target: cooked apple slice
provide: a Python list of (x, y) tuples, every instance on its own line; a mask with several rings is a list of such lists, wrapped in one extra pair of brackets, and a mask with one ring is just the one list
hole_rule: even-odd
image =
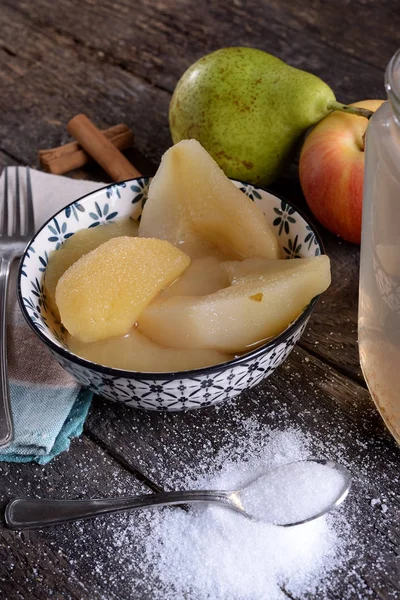
[(158, 297), (185, 296), (203, 296), (217, 291), (230, 285), (229, 277), (227, 271), (223, 266), (227, 263), (222, 263), (212, 256), (202, 258), (192, 259), (191, 263), (182, 275), (173, 283), (161, 291)]
[(86, 344), (69, 335), (68, 342), (68, 347), (74, 353), (95, 363), (111, 367), (142, 372), (168, 372), (181, 371), (199, 368), (225, 362), (232, 359), (232, 355), (211, 350), (201, 349), (179, 349), (162, 346), (152, 341), (140, 333), (137, 329), (133, 328), (125, 337), (117, 337)]
[(223, 250), (230, 249), (233, 254), (242, 257), (258, 256), (277, 259), (280, 255), (279, 245), (261, 210), (229, 180), (211, 157), (196, 140), (185, 140), (170, 148), (164, 155), (159, 168), (149, 188), (148, 199), (143, 210), (139, 231), (139, 236), (165, 239), (176, 245), (182, 243), (191, 244), (196, 236), (207, 240)]
[(45, 293), (49, 304), (55, 316), (59, 318), (58, 309), (56, 305), (55, 295), (57, 283), (64, 272), (83, 255), (91, 251), (110, 239), (121, 236), (136, 236), (138, 229), (138, 223), (130, 219), (122, 219), (119, 221), (88, 229), (78, 231), (71, 237), (67, 239), (59, 249), (52, 252), (49, 257), (49, 261), (45, 272), (44, 281)]
[(79, 259), (61, 277), (56, 288), (56, 301), (61, 317), (61, 321), (71, 335), (84, 342), (91, 342), (110, 337), (126, 334), (135, 322), (143, 309), (157, 294), (160, 290), (180, 276), (190, 263), (190, 258), (184, 253), (168, 242), (162, 240), (127, 237), (123, 236), (109, 240)]
[(312, 298), (324, 291), (330, 285), (330, 264), (328, 256), (319, 256), (306, 261), (293, 260), (291, 269), (285, 268), (278, 272), (245, 276), (234, 285), (206, 296), (198, 297), (176, 297), (155, 299), (142, 313), (138, 321), (139, 329), (156, 342), (182, 348), (211, 348), (219, 351), (233, 353), (241, 352), (260, 341), (275, 336), (284, 330), (302, 311), (308, 305)]

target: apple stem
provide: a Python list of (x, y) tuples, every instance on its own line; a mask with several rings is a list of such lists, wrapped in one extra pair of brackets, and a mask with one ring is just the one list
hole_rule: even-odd
[(353, 115), (360, 116), (365, 118), (370, 119), (374, 112), (370, 110), (360, 107), (350, 106), (336, 101), (332, 101), (328, 106), (328, 110), (335, 111), (335, 110), (348, 113)]
[(362, 151), (365, 151), (366, 135), (366, 131), (365, 131), (362, 137)]

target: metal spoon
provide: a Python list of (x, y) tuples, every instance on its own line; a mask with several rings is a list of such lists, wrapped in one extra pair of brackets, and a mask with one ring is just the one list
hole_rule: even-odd
[[(5, 510), (5, 521), (7, 526), (12, 529), (28, 529), (39, 528), (116, 512), (148, 507), (185, 504), (192, 503), (216, 503), (240, 513), (253, 520), (261, 520), (285, 527), (297, 525), (316, 519), (336, 508), (347, 497), (351, 484), (351, 475), (345, 467), (333, 461), (320, 459), (310, 459), (286, 464), (270, 470), (254, 479), (241, 489), (233, 491), (206, 490), (176, 491), (148, 494), (130, 497), (78, 500), (60, 500), (16, 498), (8, 503)], [(335, 471), (340, 477), (338, 486), (327, 500), (325, 505), (316, 509), (310, 514), (294, 518), (289, 522), (284, 519), (260, 519), (260, 510), (251, 511), (248, 500), (251, 496), (251, 491), (256, 489), (258, 494), (260, 490), (267, 488), (271, 481), (282, 481), (282, 473), (290, 471), (292, 479), (298, 465), (304, 465), (310, 463), (317, 463)]]

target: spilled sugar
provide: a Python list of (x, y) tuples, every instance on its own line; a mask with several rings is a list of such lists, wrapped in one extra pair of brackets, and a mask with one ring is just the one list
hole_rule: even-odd
[(153, 599), (183, 597), (185, 593), (190, 593), (189, 597), (199, 599), (265, 599), (272, 600), (284, 598), (281, 585), (298, 596), (304, 591), (314, 590), (316, 584), (323, 575), (327, 562), (334, 563), (337, 539), (333, 531), (324, 523), (302, 525), (302, 531), (276, 528), (247, 521), (238, 515), (234, 515), (223, 509), (209, 508), (202, 512), (194, 511), (188, 514), (183, 511), (168, 512), (157, 524), (156, 540), (149, 538), (145, 548), (145, 563), (155, 565), (155, 573), (162, 585), (162, 589), (153, 590)]
[[(214, 504), (192, 506), (187, 511), (180, 508), (153, 509), (129, 515), (127, 528), (114, 534), (114, 544), (120, 561), (133, 564), (140, 569), (141, 584), (148, 587), (146, 591), (154, 600), (182, 598), (194, 600), (278, 600), (287, 598), (284, 589), (299, 599), (309, 593), (322, 593), (330, 571), (340, 565), (344, 557), (345, 543), (340, 534), (340, 518), (331, 515), (297, 527), (287, 528), (251, 521), (236, 513)], [(237, 489), (269, 468), (292, 461), (310, 457), (306, 438), (297, 430), (252, 432), (250, 422), (247, 436), (226, 446), (213, 460), (213, 471), (206, 474), (190, 474), (175, 488), (220, 489)], [(291, 501), (284, 501), (292, 511), (301, 505), (304, 509), (311, 500), (312, 494), (301, 500), (298, 494), (297, 483), (292, 479), (291, 485), (286, 486), (285, 494), (290, 495)], [(323, 489), (324, 479), (329, 487), (333, 481), (319, 471), (317, 479), (319, 483), (314, 492)], [(309, 471), (307, 475), (308, 484), (314, 482)]]

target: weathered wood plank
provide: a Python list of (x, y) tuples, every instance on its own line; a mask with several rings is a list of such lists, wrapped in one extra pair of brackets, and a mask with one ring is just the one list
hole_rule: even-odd
[[(114, 545), (114, 531), (123, 530), (125, 515), (107, 517), (45, 529), (19, 532), (11, 531), (0, 525), (0, 597), (5, 600), (24, 598), (42, 600), (49, 597), (77, 600), (99, 600), (103, 598), (135, 598), (126, 591), (124, 585), (114, 581), (113, 588), (116, 595), (108, 595), (109, 573), (96, 571), (92, 566), (97, 563), (107, 564), (109, 549)], [(72, 443), (70, 451), (62, 454), (47, 465), (0, 463), (0, 502), (4, 505), (6, 499), (17, 496), (56, 498), (95, 497), (141, 493), (145, 491), (132, 474), (122, 468), (106, 453), (84, 436)], [(135, 577), (134, 566), (131, 577)]]
[[(176, 415), (140, 412), (99, 400), (87, 423), (88, 433), (124, 455), (126, 459), (152, 477), (157, 484), (167, 487), (179, 487), (179, 478), (190, 472), (212, 465), (213, 458), (232, 436), (241, 436), (241, 423), (250, 417), (261, 426), (284, 429), (290, 427), (295, 427), (310, 435), (314, 455), (335, 458), (350, 468), (355, 479), (352, 495), (347, 502), (346, 513), (351, 524), (352, 548), (357, 557), (352, 563), (353, 575), (345, 569), (336, 575), (335, 586), (328, 597), (340, 599), (347, 597), (356, 581), (355, 572), (366, 580), (371, 594), (378, 594), (379, 589), (384, 590), (383, 597), (395, 597), (398, 584), (392, 571), (397, 565), (395, 540), (400, 534), (398, 519), (400, 512), (400, 479), (398, 473), (399, 449), (386, 431), (373, 406), (368, 391), (298, 347), (272, 376), (254, 390), (243, 393), (234, 404), (219, 408)], [(371, 506), (372, 499), (387, 497), (387, 513)], [(385, 572), (382, 566), (393, 562), (392, 568)]]
[(308, 329), (301, 341), (301, 345), (319, 356), (361, 384), (365, 385), (359, 362), (357, 334), (358, 292), (359, 276), (359, 248), (351, 244), (339, 240), (331, 235), (323, 235), (327, 253), (331, 258), (332, 278), (331, 288), (328, 293), (323, 295)]
[[(41, 146), (56, 145), (66, 140), (65, 123), (76, 112), (85, 111), (102, 126), (124, 120), (134, 129), (139, 150), (156, 164), (170, 142), (167, 121), (169, 97), (153, 86), (160, 85), (171, 92), (179, 76), (199, 56), (221, 45), (248, 44), (271, 51), (298, 67), (311, 70), (333, 84), (338, 96), (345, 101), (383, 95), (383, 68), (365, 67), (357, 57), (331, 52), (318, 37), (302, 30), (294, 32), (282, 23), (276, 23), (267, 28), (268, 7), (254, 3), (249, 7), (247, 31), (243, 24), (243, 8), (213, 8), (203, 22), (194, 12), (181, 8), (179, 21), (173, 17), (175, 5), (145, 2), (136, 12), (123, 2), (110, 4), (105, 2), (88, 3), (59, 3), (51, 8), (46, 0), (35, 3), (11, 3), (3, 8), (0, 17), (2, 36), (0, 47), (0, 105), (6, 109), (2, 122), (0, 146), (29, 163), (36, 161), (35, 149)], [(99, 35), (102, 26), (107, 28), (103, 35)], [(24, 113), (24, 124), (19, 120)], [(128, 70), (141, 78), (133, 77)]]
[(20, 162), (17, 158), (7, 153), (0, 150), (0, 172), (5, 167), (11, 165), (19, 164)]
[[(66, 142), (65, 122), (77, 112), (86, 112), (100, 127), (124, 120), (135, 131), (137, 148), (131, 156), (142, 172), (153, 172), (163, 151), (170, 145), (167, 118), (170, 93), (181, 73), (199, 56), (225, 45), (251, 45), (272, 52), (295, 66), (314, 72), (331, 84), (341, 101), (383, 96), (383, 69), (397, 46), (400, 14), (393, 2), (356, 0), (331, 3), (270, 0), (206, 4), (185, 0), (175, 3), (117, 0), (113, 3), (97, 0), (25, 3), (20, 0), (3, 0), (0, 21), (0, 166), (18, 161), (36, 164), (36, 149)], [(358, 250), (323, 231), (326, 248), (332, 259), (333, 285), (321, 300), (299, 347), (273, 377), (254, 391), (246, 393), (232, 406), (185, 415), (146, 414), (98, 400), (87, 423), (87, 437), (73, 444), (71, 451), (47, 467), (0, 465), (0, 479), (5, 493), (70, 494), (77, 492), (102, 495), (114, 493), (115, 477), (124, 479), (121, 491), (130, 491), (132, 479), (110, 457), (133, 469), (139, 467), (161, 484), (175, 485), (186, 470), (212, 459), (227, 437), (240, 434), (240, 422), (250, 416), (266, 426), (297, 426), (313, 435), (314, 450), (340, 459), (352, 468), (357, 482), (345, 508), (352, 523), (353, 549), (360, 550), (348, 573), (339, 571), (330, 598), (398, 598), (400, 577), (398, 571), (399, 451), (385, 431), (366, 390), (354, 382), (361, 382), (356, 339)], [(117, 517), (22, 535), (1, 531), (5, 543), (0, 570), (0, 591), (5, 597), (46, 598), (51, 595), (62, 598), (146, 598), (134, 589), (135, 572), (122, 572), (116, 555), (108, 557), (113, 527), (124, 529), (124, 520)], [(301, 206), (303, 201), (298, 183), (289, 178), (279, 181), (273, 188)], [(89, 167), (76, 175), (105, 180), (103, 172)], [(372, 498), (387, 496), (388, 512), (371, 505)], [(101, 564), (109, 564), (108, 573), (95, 571), (97, 555)], [(82, 463), (91, 466), (76, 484)], [(102, 463), (102, 452), (95, 443), (111, 451)], [(120, 574), (129, 576), (129, 581), (117, 581)], [(360, 592), (359, 578), (367, 582)], [(332, 370), (323, 361), (335, 366)]]
[[(168, 96), (164, 97), (162, 112), (162, 137), (164, 141), (160, 144), (160, 119), (154, 120), (151, 114), (144, 132), (139, 111), (144, 108), (147, 116), (148, 107), (146, 95), (148, 86), (129, 77), (126, 73), (104, 64), (107, 74), (101, 69), (102, 80), (105, 85), (105, 77), (112, 71), (107, 93), (100, 105), (82, 107), (83, 102), (89, 103), (88, 97), (97, 100), (98, 82), (93, 88), (86, 74), (90, 70), (98, 81), (98, 67), (92, 52), (82, 45), (75, 46), (71, 41), (49, 29), (46, 34), (33, 30), (29, 38), (29, 44), (20, 45), (21, 32), (31, 26), (27, 20), (17, 23), (3, 42), (13, 54), (14, 63), (12, 73), (23, 71), (24, 77), (33, 78), (27, 71), (28, 58), (42, 53), (45, 57), (44, 64), (35, 67), (39, 71), (27, 87), (33, 87), (36, 93), (29, 95), (44, 98), (41, 105), (42, 115), (28, 116), (39, 130), (29, 129), (37, 137), (42, 140), (41, 145), (57, 143), (66, 139), (64, 129), (65, 121), (75, 112), (86, 109), (90, 115), (99, 122), (99, 114), (109, 113), (114, 101), (112, 90), (118, 81), (120, 88), (127, 77), (134, 88), (136, 97), (140, 96), (132, 127), (137, 131), (137, 139), (152, 138), (155, 142), (151, 151), (138, 142), (140, 149), (151, 156), (155, 161), (159, 159), (160, 148), (164, 149), (170, 140), (166, 124)], [(311, 338), (308, 348), (328, 358), (330, 362), (339, 364), (345, 372), (362, 381), (358, 361), (355, 332), (355, 324), (357, 305), (357, 270), (358, 258), (357, 249), (349, 244), (342, 244), (333, 236), (326, 234), (327, 250), (332, 257), (333, 283), (331, 290), (325, 295), (316, 312), (312, 327), (304, 338), (304, 342)], [(28, 136), (19, 137), (18, 130), (12, 127), (13, 119), (7, 118), (6, 131), (2, 134), (3, 143), (18, 148), (17, 152), (35, 160), (31, 153), (35, 142)], [(88, 4), (86, 18), (103, 18), (105, 10), (110, 19), (126, 19), (126, 8), (119, 11), (116, 5), (109, 15), (110, 7), (97, 2), (94, 6)], [(62, 78), (58, 75), (60, 89), (52, 93), (52, 104), (48, 105), (49, 86), (48, 82), (60, 68), (56, 59), (48, 60), (55, 53), (62, 62), (64, 74)], [(48, 11), (46, 1), (35, 4), (35, 16), (29, 15), (33, 19), (57, 19), (60, 15), (55, 11)], [(285, 187), (287, 198), (299, 204), (301, 192), (298, 182), (294, 181), (291, 188)], [(71, 20), (76, 25), (75, 12), (69, 8), (65, 16), (66, 9), (61, 3), (57, 8), (66, 19), (62, 21), (64, 29)], [(67, 89), (68, 110), (61, 98), (65, 92), (64, 88), (72, 78), (75, 83), (72, 90)], [(146, 4), (146, 9), (140, 18), (144, 18), (146, 11), (158, 11), (160, 20), (164, 13), (155, 4), (150, 6)], [(125, 35), (129, 28), (115, 26), (118, 35)], [(92, 31), (82, 19), (82, 35)], [(127, 44), (116, 44), (113, 36), (112, 49), (125, 48)], [(76, 60), (87, 60), (81, 69), (75, 68)], [(20, 9), (26, 12), (33, 9), (31, 5), (26, 4)], [(76, 111), (72, 110), (71, 90), (74, 97)], [(317, 56), (321, 57), (327, 49), (319, 48)], [(366, 69), (368, 82), (372, 80), (370, 69)], [(341, 65), (347, 77), (349, 67)], [(126, 106), (122, 115), (129, 120)], [(18, 101), (14, 98), (10, 104), (14, 107)], [(341, 326), (337, 326), (337, 316), (341, 318)], [(10, 11), (7, 18), (10, 19), (14, 12)], [(170, 30), (174, 31), (173, 24), (169, 23)], [(61, 108), (65, 117), (60, 119)], [(92, 89), (93, 93), (88, 95), (87, 89)], [(50, 140), (45, 142), (45, 137), (50, 135)], [(12, 76), (9, 85), (14, 84)], [(103, 175), (97, 171), (97, 178)], [(7, 62), (11, 58), (7, 53)]]
[[(311, 427), (311, 435), (326, 440), (327, 447), (334, 457), (339, 458), (347, 441), (348, 460), (352, 461), (352, 453), (360, 453), (361, 458), (359, 468), (365, 477), (370, 473), (367, 458), (369, 452), (374, 445), (383, 449), (374, 458), (376, 469), (384, 472), (393, 471), (396, 475), (400, 450), (387, 432), (366, 390), (302, 349), (297, 347), (281, 367), (269, 378), (252, 391), (244, 392), (232, 406), (249, 415), (254, 414), (266, 424), (272, 425), (276, 419), (280, 422), (288, 411), (293, 411), (292, 417), (295, 421), (296, 410), (300, 411), (298, 421)], [(152, 455), (155, 447), (168, 456), (169, 436), (179, 436), (193, 427), (194, 432), (198, 430), (197, 424), (203, 424), (205, 429), (197, 434), (218, 438), (220, 427), (229, 431), (235, 419), (235, 411), (230, 405), (217, 409), (212, 408), (184, 413), (160, 414), (153, 412), (136, 411), (116, 404), (99, 400), (97, 408), (92, 411), (86, 425), (88, 432), (97, 435), (103, 442), (124, 453), (125, 457), (139, 466), (143, 472), (152, 473), (157, 482), (162, 473), (157, 472), (159, 466)], [(183, 445), (179, 454), (172, 453), (168, 459), (172, 467), (182, 461), (192, 462), (193, 457), (186, 453), (197, 451), (201, 457), (202, 446), (193, 445), (188, 438), (188, 444)], [(171, 448), (178, 449), (177, 444), (171, 442)], [(338, 420), (332, 432), (332, 421)], [(351, 446), (357, 445), (357, 451)]]
[[(221, 46), (242, 45), (259, 47), (308, 70), (312, 70), (334, 84), (339, 93), (356, 91), (351, 77), (357, 73), (357, 87), (361, 95), (363, 90), (360, 86), (364, 76), (360, 71), (366, 71), (369, 79), (384, 69), (387, 62), (398, 46), (398, 30), (400, 26), (400, 15), (388, 1), (380, 3), (379, 14), (385, 23), (385, 35), (376, 25), (377, 3), (356, 1), (350, 4), (343, 0), (334, 4), (315, 2), (305, 4), (300, 2), (276, 1), (239, 0), (233, 3), (196, 4), (188, 0), (175, 3), (137, 1), (134, 6), (123, 0), (118, 0), (111, 4), (103, 0), (81, 2), (77, 0), (58, 2), (56, 7), (48, 0), (38, 0), (34, 5), (20, 1), (6, 0), (9, 6), (28, 17), (32, 23), (42, 29), (47, 27), (68, 36), (78, 44), (101, 53), (101, 58), (112, 61), (142, 76), (148, 81), (171, 91), (178, 77), (195, 58)], [(364, 45), (368, 38), (368, 50)]]
[(28, 164), (37, 163), (37, 148), (57, 146), (67, 141), (66, 124), (71, 117), (80, 112), (86, 112), (101, 128), (124, 120), (134, 131), (136, 138), (136, 148), (143, 156), (157, 164), (162, 151), (170, 144), (167, 116), (168, 112), (169, 94), (156, 89), (141, 79), (132, 75), (124, 69), (100, 60), (98, 55), (80, 46), (75, 46), (74, 42), (50, 30), (41, 31), (33, 28), (28, 20), (18, 19), (18, 14), (4, 6), (0, 13), (0, 29), (2, 33), (2, 43), (0, 47), (0, 104), (2, 116), (0, 123), (0, 148)]
[[(398, 4), (389, 0), (370, 1), (354, 0), (350, 3), (345, 0), (333, 3), (327, 2), (323, 4), (317, 0), (305, 3), (300, 0), (290, 0), (282, 2), (278, 0), (268, 0), (269, 9), (274, 12), (277, 18), (296, 34), (301, 31), (306, 32), (312, 36), (317, 36), (335, 54), (339, 51), (355, 57), (368, 68), (371, 64), (380, 69), (384, 67), (399, 46), (400, 13)], [(384, 24), (384, 33), (377, 23), (377, 19)]]
[(311, 219), (322, 237), (326, 252), (331, 260), (332, 282), (330, 287), (322, 296), (299, 343), (310, 352), (322, 358), (336, 368), (362, 385), (365, 385), (360, 367), (358, 353), (357, 330), (359, 268), (359, 246), (344, 241), (329, 232), (314, 219), (306, 203), (297, 177), (296, 168), (293, 168), (288, 178), (279, 180), (271, 186), (271, 190), (290, 201)]
[[(85, 111), (101, 126), (123, 119), (135, 130), (138, 151), (129, 155), (143, 172), (154, 171), (162, 151), (170, 144), (167, 120), (169, 96), (153, 88), (141, 79), (131, 76), (124, 68), (136, 69), (141, 77), (142, 62), (136, 58), (122, 69), (100, 57), (89, 44), (94, 27), (87, 27), (87, 20), (108, 18), (115, 35), (103, 37), (101, 43), (124, 60), (127, 41), (122, 38), (128, 33), (145, 46), (142, 29), (136, 21), (128, 27), (123, 27), (120, 18), (130, 23), (129, 9), (125, 4), (119, 11), (117, 3), (110, 11), (110, 5), (102, 2), (88, 3), (82, 21), (77, 22), (76, 15), (78, 10), (60, 3), (55, 10), (48, 10), (47, 0), (42, 0), (34, 6), (29, 4), (11, 4), (30, 18), (22, 16), (13, 8), (5, 8), (2, 13), (4, 22), (12, 21), (11, 26), (3, 27), (3, 45), (7, 50), (3, 57), (4, 67), (2, 84), (0, 88), (0, 105), (6, 105), (5, 118), (0, 125), (0, 146), (30, 162), (36, 161), (35, 147), (49, 145), (56, 145), (66, 140), (65, 123), (76, 112)], [(324, 231), (328, 254), (332, 257), (333, 285), (318, 307), (311, 325), (302, 341), (309, 350), (325, 357), (332, 364), (337, 364), (344, 372), (362, 382), (358, 359), (356, 340), (357, 286), (358, 252), (356, 247), (339, 241)], [(326, 73), (334, 67), (333, 76), (336, 82), (352, 73), (357, 81), (357, 90), (362, 89), (362, 75), (368, 85), (374, 83), (376, 91), (381, 85), (382, 75), (377, 69), (362, 67), (352, 58), (349, 64), (336, 61), (335, 65), (326, 65)], [(163, 5), (146, 3), (138, 18), (140, 23), (147, 18), (166, 20), (161, 30), (169, 32), (171, 52), (180, 41), (181, 28), (170, 19)], [(301, 57), (320, 61), (318, 74), (324, 73), (324, 56), (336, 60), (314, 36), (306, 35), (316, 46), (312, 53), (289, 47), (285, 50), (297, 60)], [(290, 184), (279, 182), (272, 189), (283, 190), (287, 198), (302, 206), (303, 201), (298, 180), (287, 180)], [(84, 36), (79, 43), (53, 29), (56, 21), (62, 24), (62, 31), (68, 32), (69, 22), (74, 24), (76, 36)], [(99, 169), (92, 168), (81, 171), (87, 177), (106, 179)], [(189, 48), (187, 53), (180, 53), (180, 58), (189, 64), (195, 57), (195, 48)], [(165, 64), (163, 71), (178, 77), (178, 64), (175, 60), (173, 65)], [(24, 119), (32, 125), (27, 128), (19, 123), (21, 109), (25, 110)], [(22, 77), (26, 89), (22, 95), (15, 83)], [(265, 21), (256, 22), (259, 34), (265, 30)], [(156, 77), (155, 68), (147, 65), (148, 76)], [(146, 55), (150, 60), (155, 54), (150, 47)], [(209, 34), (213, 40), (217, 34), (212, 28)], [(216, 23), (207, 21), (207, 27), (217, 27)], [(151, 167), (143, 158), (143, 154), (152, 161)], [(100, 37), (96, 34), (93, 43), (100, 43)], [(41, 30), (31, 24), (40, 22)], [(162, 53), (163, 59), (168, 56), (168, 51)], [(351, 78), (350, 85), (354, 90), (354, 82)]]

